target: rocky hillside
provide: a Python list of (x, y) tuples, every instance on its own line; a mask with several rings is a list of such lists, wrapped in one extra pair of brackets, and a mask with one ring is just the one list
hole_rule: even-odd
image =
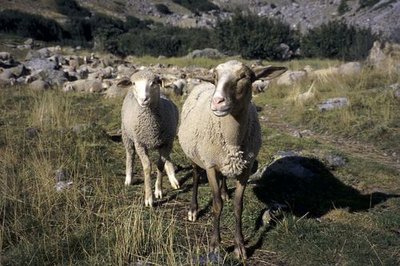
[[(333, 19), (343, 19), (349, 23), (369, 28), (387, 38), (399, 42), (400, 41), (400, 0), (278, 0), (252, 0), (248, 1), (236, 0), (190, 1), (174, 0), (75, 0), (82, 6), (94, 12), (99, 12), (123, 19), (130, 15), (163, 23), (183, 27), (212, 27), (218, 19), (226, 19), (236, 10), (248, 10), (261, 16), (267, 16), (279, 18), (289, 23), (293, 27), (305, 31)], [(9, 9), (17, 9), (27, 12), (39, 14), (56, 19), (61, 22), (66, 19), (57, 9), (56, 0), (41, 0), (29, 1), (17, 0), (13, 1), (5, 0), (0, 0), (0, 10)], [(215, 7), (208, 11), (199, 11), (193, 2), (202, 2)]]

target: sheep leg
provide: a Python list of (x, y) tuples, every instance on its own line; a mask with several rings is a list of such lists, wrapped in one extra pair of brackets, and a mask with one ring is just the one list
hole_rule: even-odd
[(234, 251), (237, 258), (247, 259), (246, 251), (244, 243), (244, 239), (242, 231), (242, 219), (243, 201), (243, 197), (247, 182), (248, 176), (245, 177), (241, 178), (239, 178), (236, 182), (236, 187), (234, 199), (234, 213), (236, 222), (235, 231), (235, 249)]
[(188, 213), (188, 220), (193, 222), (197, 220), (198, 208), (198, 202), (197, 198), (198, 194), (199, 176), (199, 167), (195, 164), (193, 162), (193, 180), (192, 197), (190, 209)]
[(220, 177), (221, 175), (221, 196), (224, 201), (229, 201), (230, 198), (229, 197), (228, 190), (226, 182), (226, 177), (221, 174)]
[(122, 129), (122, 138), (126, 152), (126, 172), (125, 185), (130, 185), (132, 182), (133, 166), (134, 164), (135, 150), (133, 141), (127, 136), (124, 129)]
[(171, 161), (170, 162), (170, 157), (169, 155), (171, 151), (172, 147), (172, 146), (160, 150), (161, 159), (165, 162), (164, 166), (170, 183), (173, 188), (175, 189), (179, 189), (180, 187), (179, 183), (175, 176), (175, 169)]
[(152, 207), (153, 205), (153, 198), (151, 186), (151, 163), (149, 158), (147, 149), (143, 146), (135, 143), (135, 147), (142, 164), (144, 174), (144, 178), (145, 198), (145, 206), (148, 207)]
[(220, 233), (220, 219), (223, 207), (223, 203), (222, 201), (220, 188), (218, 182), (216, 171), (214, 168), (210, 168), (206, 170), (207, 174), (208, 181), (211, 187), (212, 192), (213, 196), (213, 213), (214, 217), (213, 226), (213, 232), (212, 234), (210, 246), (211, 250), (215, 252), (218, 251), (218, 247), (221, 240)]
[(157, 164), (157, 177), (155, 185), (155, 197), (159, 199), (163, 198), (162, 197), (162, 189), (163, 177), (164, 163), (161, 158), (161, 156), (160, 154)]

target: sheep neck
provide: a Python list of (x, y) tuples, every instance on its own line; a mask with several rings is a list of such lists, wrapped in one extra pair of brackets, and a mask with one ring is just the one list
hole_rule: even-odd
[(238, 112), (235, 114), (230, 114), (224, 117), (220, 118), (219, 122), (220, 127), (221, 137), (225, 144), (235, 146), (241, 146), (244, 140), (248, 127), (248, 107), (241, 111), (243, 112)]

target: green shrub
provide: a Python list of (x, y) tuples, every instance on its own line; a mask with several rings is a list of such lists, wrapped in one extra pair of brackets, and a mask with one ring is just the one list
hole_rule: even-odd
[(167, 6), (163, 4), (156, 4), (155, 6), (158, 12), (160, 12), (162, 14), (167, 15), (172, 14), (172, 13), (168, 7), (169, 6)]
[(371, 7), (380, 2), (380, 0), (359, 0), (359, 8)]
[(201, 49), (207, 47), (212, 46), (212, 33), (210, 30), (202, 29), (184, 29), (176, 27), (159, 26), (148, 29), (132, 29), (127, 33), (120, 35), (117, 41), (117, 50), (112, 52), (124, 55), (132, 54), (139, 56), (148, 55), (157, 56), (161, 55), (168, 56), (182, 56), (195, 49)]
[(127, 30), (132, 29), (147, 29), (149, 25), (153, 23), (151, 20), (141, 20), (133, 16), (127, 16), (125, 24), (125, 27)]
[(279, 20), (263, 17), (259, 17), (255, 15), (243, 15), (238, 13), (233, 16), (231, 20), (220, 21), (216, 27), (216, 34), (218, 41), (218, 48), (226, 53), (240, 54), (243, 58), (253, 59), (257, 58), (278, 60), (281, 59), (281, 51), (279, 47), (281, 43), (285, 43), (294, 51), (299, 45), (297, 33), (293, 30), (291, 30), (289, 25)]
[(349, 0), (341, 0), (341, 1), (338, 7), (338, 11), (339, 15), (342, 15), (351, 10), (350, 7), (349, 8), (347, 1)]
[(54, 20), (45, 18), (41, 16), (26, 13), (15, 10), (4, 10), (0, 12), (0, 32), (16, 34), (24, 37), (28, 37), (33, 38), (38, 40), (49, 41), (61, 41), (68, 36), (67, 32)]
[(367, 55), (377, 37), (372, 33), (370, 29), (362, 29), (354, 26), (350, 26), (343, 22), (339, 21), (333, 21), (322, 25), (311, 30), (303, 36), (301, 43), (302, 50), (305, 57), (330, 58), (334, 58), (344, 60), (356, 60), (365, 58)]
[(173, 0), (173, 2), (182, 6), (183, 6), (188, 9), (194, 13), (201, 12), (206, 12), (212, 10), (219, 10), (219, 7), (216, 5), (207, 0)]
[(91, 15), (90, 11), (82, 7), (74, 0), (56, 0), (55, 2), (57, 6), (57, 9), (60, 13), (65, 15), (69, 17), (86, 17)]

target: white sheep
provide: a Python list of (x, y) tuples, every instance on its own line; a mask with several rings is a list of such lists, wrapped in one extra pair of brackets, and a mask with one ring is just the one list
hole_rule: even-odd
[(217, 249), (220, 241), (219, 221), (223, 205), (222, 198), (226, 198), (226, 177), (236, 179), (236, 189), (234, 201), (234, 211), (236, 220), (235, 237), (235, 254), (239, 257), (246, 258), (241, 222), (241, 218), (243, 203), (243, 195), (252, 167), (261, 145), (261, 131), (255, 106), (251, 103), (252, 91), (252, 83), (259, 78), (277, 76), (285, 72), (287, 68), (268, 66), (252, 70), (241, 62), (233, 60), (219, 65), (215, 68), (215, 85), (208, 83), (197, 86), (189, 95), (183, 106), (181, 117), (181, 122), (178, 134), (179, 141), (184, 152), (194, 164), (193, 194), (188, 219), (193, 222), (197, 219), (198, 207), (197, 199), (198, 181), (198, 171), (200, 167), (206, 170), (208, 180), (212, 190), (213, 198), (214, 227), (211, 242), (211, 250)]
[(151, 163), (148, 154), (148, 150), (153, 149), (158, 151), (159, 155), (157, 166), (157, 179), (155, 185), (155, 198), (162, 198), (162, 172), (165, 167), (171, 186), (175, 189), (179, 188), (179, 183), (175, 177), (175, 170), (173, 165), (170, 160), (170, 154), (176, 134), (179, 116), (177, 107), (169, 100), (162, 95), (160, 97), (160, 86), (161, 82), (158, 76), (147, 70), (143, 70), (135, 73), (131, 76), (131, 85), (122, 105), (122, 137), (126, 152), (126, 174), (125, 185), (130, 185), (132, 180), (132, 170), (135, 150), (138, 155), (142, 163), (144, 175), (145, 197), (145, 206), (153, 206), (153, 196), (151, 188)]
[(106, 87), (101, 80), (76, 80), (74, 81), (68, 82), (64, 82), (62, 90), (65, 92), (75, 91), (76, 92), (87, 92), (96, 93), (104, 91)]

